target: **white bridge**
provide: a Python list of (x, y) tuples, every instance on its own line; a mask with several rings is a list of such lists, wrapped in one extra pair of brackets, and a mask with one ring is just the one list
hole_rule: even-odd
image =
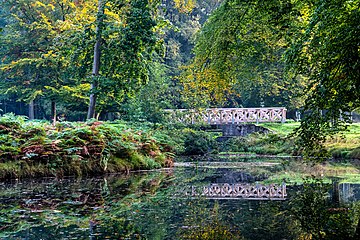
[(286, 187), (285, 183), (279, 185), (271, 184), (267, 186), (258, 184), (253, 185), (240, 183), (230, 184), (226, 183), (220, 184), (211, 183), (213, 184), (201, 187), (195, 186), (190, 186), (183, 189), (176, 193), (175, 195), (179, 197), (203, 197), (207, 199), (235, 199), (258, 200), (286, 200), (287, 193), (286, 192)]
[(242, 123), (249, 123), (272, 122), (280, 122), (284, 123), (286, 120), (286, 108), (282, 107), (273, 107), (271, 108), (219, 108), (197, 109), (174, 109), (176, 110), (169, 109), (165, 110), (169, 115), (172, 121), (180, 122), (188, 124), (201, 123), (207, 123), (211, 125), (233, 124)]

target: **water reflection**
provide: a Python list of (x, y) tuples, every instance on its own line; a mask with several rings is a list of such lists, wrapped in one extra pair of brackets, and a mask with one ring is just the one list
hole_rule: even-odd
[(188, 186), (184, 189), (182, 189), (175, 194), (175, 196), (180, 197), (203, 197), (207, 199), (231, 199), (254, 200), (285, 200), (287, 195), (286, 190), (286, 186), (284, 182), (282, 185), (269, 184), (271, 185), (252, 184), (238, 183), (231, 184), (233, 183), (211, 183), (204, 186), (198, 186), (194, 185)]
[(338, 186), (339, 194), (340, 201), (341, 201), (344, 203), (348, 203), (353, 202), (360, 201), (360, 184), (342, 183), (341, 182)]
[[(260, 170), (240, 168), (178, 167), (172, 170), (134, 173), (127, 176), (117, 175), (88, 179), (66, 179), (62, 180), (48, 179), (0, 184), (0, 239), (249, 239), (311, 239), (322, 239), (324, 232), (327, 240), (333, 237), (341, 238), (333, 232), (338, 232), (349, 238), (354, 237), (358, 216), (353, 212), (354, 206), (334, 206), (328, 197), (333, 185), (313, 182), (303, 186), (290, 186), (285, 190), (285, 185), (263, 185), (255, 183), (267, 178), (262, 165)], [(281, 195), (287, 201), (254, 201), (231, 199), (239, 193), (257, 195), (265, 194), (263, 200), (268, 199), (271, 193)], [(207, 194), (221, 199), (191, 198), (174, 198), (174, 193), (179, 189), (188, 189), (190, 185), (190, 193), (195, 185), (198, 194)], [(339, 196), (346, 196), (350, 200), (357, 194), (355, 186), (338, 184), (339, 189), (349, 189), (345, 191), (339, 191)], [(317, 224), (320, 216), (322, 224)]]

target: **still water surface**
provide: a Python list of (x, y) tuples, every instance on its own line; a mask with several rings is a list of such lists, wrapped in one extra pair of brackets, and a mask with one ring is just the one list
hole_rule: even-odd
[(70, 178), (60, 180), (52, 179), (28, 180), (0, 184), (0, 239), (195, 239), (197, 235), (206, 239), (206, 232), (221, 232), (219, 239), (226, 237), (230, 239), (296, 239), (301, 235), (299, 228), (294, 224), (289, 207), (289, 199), (299, 187), (295, 186), (287, 186), (286, 200), (248, 200), (240, 198), (228, 198), (214, 199), (204, 196), (197, 197), (184, 193), (184, 189), (202, 188), (211, 184), (246, 184), (255, 185), (268, 178), (267, 172), (281, 168), (280, 163), (268, 162), (262, 163), (227, 162), (213, 163), (197, 162), (186, 162), (180, 163), (172, 169), (167, 169), (145, 172), (135, 172), (128, 175), (114, 175), (97, 178), (76, 179)]

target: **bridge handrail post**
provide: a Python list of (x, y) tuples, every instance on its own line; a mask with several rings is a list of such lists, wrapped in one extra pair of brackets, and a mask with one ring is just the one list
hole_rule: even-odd
[(257, 197), (260, 198), (260, 189), (259, 184), (260, 183), (256, 182), (256, 187)]
[(286, 185), (284, 181), (282, 184), (282, 188), (281, 186), (282, 190), (281, 192), (282, 198), (285, 198), (286, 194), (287, 196), (286, 191)]
[(191, 196), (196, 196), (197, 195), (196, 192), (196, 187), (194, 186), (192, 186), (192, 191)]
[(270, 108), (269, 109), (269, 113), (268, 111), (269, 117), (269, 121), (271, 122), (275, 122), (275, 116), (274, 109)]
[(223, 121), (223, 110), (219, 109), (218, 111), (220, 115), (220, 119), (219, 120), (221, 125)]
[(235, 110), (231, 110), (232, 124), (236, 123), (235, 122)]
[(208, 123), (210, 126), (211, 122), (211, 110), (206, 110), (206, 112), (208, 115)]
[(282, 111), (282, 117), (281, 122), (284, 123), (286, 122), (286, 109), (285, 107)]

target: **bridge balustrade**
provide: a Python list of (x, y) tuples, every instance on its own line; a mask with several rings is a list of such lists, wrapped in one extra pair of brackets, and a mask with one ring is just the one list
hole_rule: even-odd
[(173, 121), (181, 122), (186, 124), (203, 123), (207, 123), (211, 125), (233, 124), (240, 123), (245, 123), (276, 122), (280, 122), (284, 123), (286, 120), (286, 108), (280, 107), (275, 107), (271, 108), (223, 108), (193, 109), (178, 109), (174, 110), (170, 109), (164, 110), (169, 113)]
[(209, 199), (235, 199), (258, 200), (286, 200), (287, 195), (286, 191), (286, 187), (285, 183), (278, 185), (273, 184), (267, 185), (255, 184), (237, 183), (233, 184), (227, 183), (213, 183), (202, 187), (198, 186), (190, 186), (177, 192), (176, 196), (181, 197), (203, 197)]

